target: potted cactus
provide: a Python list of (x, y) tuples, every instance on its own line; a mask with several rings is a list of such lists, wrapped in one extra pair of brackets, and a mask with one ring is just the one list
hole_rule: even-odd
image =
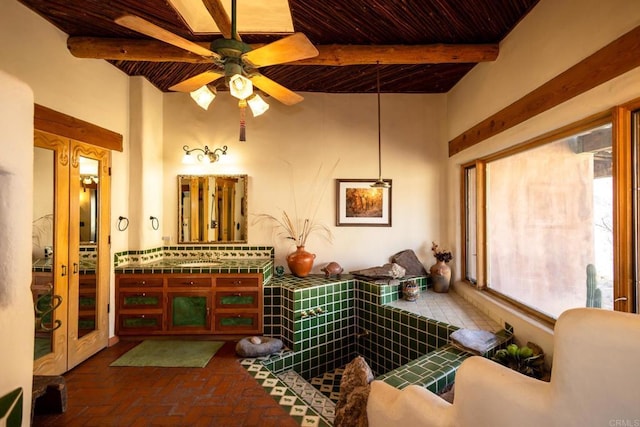
[(549, 380), (549, 373), (545, 367), (543, 350), (536, 344), (528, 342), (526, 346), (519, 347), (517, 344), (510, 344), (504, 349), (498, 350), (493, 357), (492, 360), (528, 376), (547, 381)]

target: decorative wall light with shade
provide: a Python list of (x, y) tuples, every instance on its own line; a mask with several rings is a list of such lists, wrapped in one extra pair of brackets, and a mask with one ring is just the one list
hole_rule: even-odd
[(379, 69), (380, 65), (378, 60), (376, 63), (377, 85), (377, 113), (378, 135), (378, 178), (375, 183), (371, 184), (371, 187), (376, 188), (389, 188), (390, 184), (382, 179), (381, 168), (381, 126), (380, 87), (380, 73)]
[(190, 149), (187, 145), (183, 146), (184, 154), (182, 160), (182, 164), (192, 164), (201, 163), (203, 164), (214, 163), (220, 160), (220, 155), (226, 155), (228, 148), (225, 144), (222, 148), (215, 148), (214, 150), (210, 150), (208, 146), (204, 145), (204, 149), (200, 148), (196, 148)]

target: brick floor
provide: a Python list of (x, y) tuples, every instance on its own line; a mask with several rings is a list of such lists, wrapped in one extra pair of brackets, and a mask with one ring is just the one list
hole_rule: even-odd
[(228, 342), (218, 351), (205, 368), (110, 367), (109, 364), (138, 343), (130, 341), (123, 341), (102, 351), (65, 374), (68, 395), (67, 410), (64, 414), (35, 415), (33, 426), (209, 426), (232, 427), (264, 426), (285, 427), (299, 425), (285, 411), (251, 376), (239, 363), (234, 349), (236, 343)]

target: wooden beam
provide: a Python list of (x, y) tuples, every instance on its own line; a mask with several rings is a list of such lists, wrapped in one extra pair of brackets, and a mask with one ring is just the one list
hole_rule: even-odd
[(201, 0), (207, 9), (217, 26), (224, 38), (228, 39), (232, 39), (231, 28), (232, 24), (230, 19), (225, 10), (220, 0)]
[(449, 156), (453, 156), (461, 151), (502, 132), (620, 75), (635, 68), (640, 66), (640, 25), (609, 44), (508, 106), (477, 124), (449, 142)]
[(35, 103), (34, 110), (34, 127), (35, 129), (80, 141), (111, 150), (123, 152), (123, 137), (119, 134), (101, 127), (64, 114)]
[[(332, 66), (363, 65), (376, 64), (377, 60), (382, 64), (426, 64), (449, 63), (472, 63), (493, 61), (498, 57), (499, 49), (498, 44), (466, 45), (456, 45), (435, 44), (431, 45), (387, 45), (379, 46), (357, 45), (322, 45), (317, 47), (319, 56), (289, 63), (286, 65), (309, 65)], [(205, 63), (212, 61), (159, 41), (153, 40), (121, 39), (111, 39), (91, 37), (68, 37), (67, 46), (73, 56), (84, 58), (135, 61)], [(254, 49), (264, 46), (263, 44), (253, 44)], [(209, 46), (205, 43), (198, 43), (205, 48)]]

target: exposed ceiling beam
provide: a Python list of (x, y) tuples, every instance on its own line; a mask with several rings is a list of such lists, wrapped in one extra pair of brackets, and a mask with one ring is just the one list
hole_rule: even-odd
[[(337, 66), (374, 64), (378, 61), (382, 64), (427, 64), (450, 63), (472, 63), (493, 61), (497, 58), (499, 51), (498, 44), (460, 45), (435, 44), (431, 45), (328, 45), (316, 46), (320, 54), (316, 57), (289, 63), (291, 65), (310, 65)], [(90, 37), (69, 37), (67, 41), (68, 48), (73, 55), (79, 58), (89, 58), (111, 60), (165, 62), (207, 63), (211, 60), (155, 40), (121, 39), (113, 39)], [(264, 45), (253, 44), (253, 49)], [(204, 47), (208, 47), (208, 43), (199, 43)]]
[(209, 12), (209, 13), (215, 22), (223, 36), (228, 39), (232, 38), (232, 25), (229, 17), (225, 11), (220, 0), (202, 0), (203, 3)]
[(513, 127), (531, 118), (617, 77), (635, 68), (640, 66), (640, 57), (637, 53), (640, 49), (640, 25), (633, 29), (569, 68), (501, 110), (488, 117), (453, 139), (449, 143), (449, 153), (450, 157), (470, 147)]

